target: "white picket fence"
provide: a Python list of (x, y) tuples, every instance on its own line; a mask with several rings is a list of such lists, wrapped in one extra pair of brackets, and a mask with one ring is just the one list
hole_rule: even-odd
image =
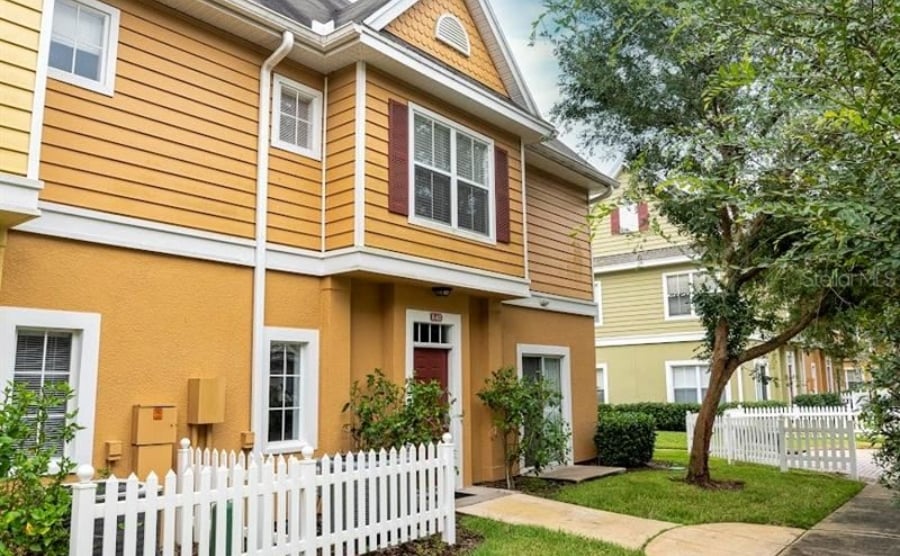
[[(739, 461), (778, 466), (783, 471), (794, 468), (843, 473), (858, 479), (855, 436), (856, 418), (850, 413), (815, 414), (789, 411), (755, 414), (756, 408), (746, 413), (729, 411), (715, 420), (710, 446), (710, 455), (725, 459), (729, 462)], [(687, 448), (691, 449), (697, 417), (697, 413), (686, 413)]]
[(726, 410), (725, 414), (734, 415), (741, 415), (762, 416), (785, 415), (793, 417), (810, 416), (843, 417), (854, 419), (857, 434), (864, 434), (865, 432), (863, 421), (860, 418), (861, 408), (849, 405), (841, 406), (824, 406), (814, 407), (798, 406), (776, 407), (739, 407)]
[(111, 477), (103, 482), (106, 493), (125, 493), (98, 499), (96, 482), (91, 481), (94, 471), (88, 464), (79, 467), (73, 491), (70, 556), (113, 555), (173, 556), (300, 555), (358, 555), (438, 533), (446, 543), (455, 544), (455, 473), (453, 447), (448, 433), (437, 446), (433, 444), (312, 459), (312, 449), (305, 448), (302, 459), (195, 450), (183, 444), (178, 455), (178, 472), (169, 471), (161, 482), (153, 472), (142, 485), (134, 474), (124, 481)]

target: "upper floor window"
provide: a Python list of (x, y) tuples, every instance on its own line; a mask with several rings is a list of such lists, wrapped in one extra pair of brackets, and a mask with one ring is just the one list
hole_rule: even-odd
[(273, 146), (316, 159), (320, 159), (322, 95), (320, 92), (276, 74), (273, 92), (273, 117), (272, 142)]
[(671, 273), (663, 274), (665, 313), (665, 318), (689, 318), (697, 316), (693, 300), (693, 294), (695, 289), (706, 283), (710, 279), (705, 272), (691, 271), (692, 272)]
[(598, 280), (594, 282), (594, 300), (596, 304), (595, 326), (603, 325), (603, 314), (602, 291), (601, 282)]
[(610, 214), (611, 226), (611, 233), (615, 235), (646, 231), (649, 227), (649, 211), (647, 203), (642, 202), (638, 203), (631, 202), (618, 207)]
[(492, 183), (491, 175), (493, 146), (490, 140), (439, 117), (417, 108), (413, 110), (411, 156), (413, 160), (412, 191), (414, 210), (410, 219), (419, 223), (444, 227), (483, 239), (492, 238), (494, 233)]
[(53, 20), (50, 46), (48, 75), (57, 79), (112, 96), (114, 89), (116, 56), (119, 21), (119, 10), (95, 0), (57, 0), (54, 5)]

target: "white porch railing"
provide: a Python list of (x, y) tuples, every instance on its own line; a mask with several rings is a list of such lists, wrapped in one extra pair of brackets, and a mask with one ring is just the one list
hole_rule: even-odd
[(312, 449), (305, 449), (302, 459), (194, 450), (184, 444), (178, 455), (179, 472), (169, 471), (161, 482), (153, 472), (142, 485), (134, 474), (124, 481), (112, 477), (104, 481), (106, 500), (97, 499), (98, 483), (91, 481), (94, 471), (88, 464), (78, 468), (79, 483), (73, 485), (70, 556), (104, 555), (189, 556), (359, 554), (439, 533), (445, 542), (455, 544), (455, 473), (453, 447), (449, 433), (440, 444), (359, 453), (312, 459)]
[[(767, 414), (746, 414), (729, 411), (715, 420), (710, 447), (710, 455), (725, 459), (730, 463), (740, 461), (778, 466), (782, 471), (795, 468), (844, 473), (858, 479), (855, 436), (856, 418), (851, 414), (794, 414), (787, 412)], [(687, 447), (691, 449), (698, 414), (686, 413)]]

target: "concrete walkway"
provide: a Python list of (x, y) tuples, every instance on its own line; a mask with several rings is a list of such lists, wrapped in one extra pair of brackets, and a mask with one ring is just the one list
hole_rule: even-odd
[(646, 548), (646, 556), (775, 556), (804, 532), (800, 529), (737, 523), (712, 524), (695, 526), (683, 526), (673, 523), (630, 516), (593, 509), (518, 493), (512, 493), (457, 508), (457, 512), (514, 524), (537, 526), (599, 540), (634, 549)]
[(873, 457), (876, 450), (872, 449), (857, 449), (857, 469), (860, 480), (869, 483), (877, 483), (881, 475), (882, 471), (880, 467), (874, 463)]
[(851, 554), (855, 556), (900, 556), (900, 509), (891, 502), (892, 493), (882, 486), (876, 485), (868, 485), (856, 496), (806, 533), (784, 553), (784, 556), (843, 556)]

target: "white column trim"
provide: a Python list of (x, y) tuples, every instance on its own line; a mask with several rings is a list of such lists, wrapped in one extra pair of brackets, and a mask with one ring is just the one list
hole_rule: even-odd
[(355, 174), (354, 183), (354, 246), (361, 247), (365, 245), (365, 199), (366, 193), (365, 189), (366, 153), (366, 87), (367, 71), (365, 62), (357, 61), (355, 69), (356, 73), (355, 94), (355, 162), (354, 170)]
[(33, 95), (26, 176), (33, 180), (39, 180), (43, 125), (45, 110), (47, 81), (49, 68), (49, 53), (52, 34), (52, 21), (55, 4), (55, 0), (44, 0), (42, 6), (41, 25), (36, 64), (36, 71), (33, 91)]

